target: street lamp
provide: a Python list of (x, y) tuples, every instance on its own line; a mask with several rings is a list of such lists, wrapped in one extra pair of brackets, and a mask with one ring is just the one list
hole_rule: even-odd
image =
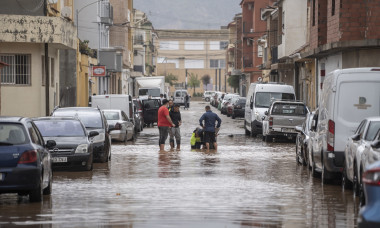
[(85, 8), (89, 6), (97, 3), (102, 1), (103, 0), (99, 0), (95, 2), (93, 2), (84, 6), (78, 10), (77, 8), (76, 13), (76, 18), (77, 24), (76, 22), (77, 26), (77, 35), (79, 39), (79, 28), (78, 30), (79, 26), (79, 13)]

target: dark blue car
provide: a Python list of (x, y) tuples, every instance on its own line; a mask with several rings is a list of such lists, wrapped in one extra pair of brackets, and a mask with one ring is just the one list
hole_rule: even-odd
[[(364, 171), (362, 182), (363, 180), (366, 203), (364, 207), (360, 211), (358, 222), (360, 227), (380, 227), (380, 161), (379, 161), (372, 164), (367, 167), (365, 173)], [(377, 144), (380, 146), (380, 143)]]
[(0, 193), (17, 193), (20, 195), (29, 195), (30, 202), (38, 202), (42, 200), (42, 195), (50, 195), (52, 190), (52, 166), (51, 157), (48, 148), (52, 148), (56, 145), (55, 141), (48, 141), (45, 143), (39, 131), (33, 122), (29, 118), (15, 117), (0, 117)]

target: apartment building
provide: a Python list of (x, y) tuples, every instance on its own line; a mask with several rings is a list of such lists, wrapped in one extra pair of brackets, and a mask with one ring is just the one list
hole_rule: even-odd
[(0, 61), (10, 65), (1, 69), (1, 115), (13, 115), (34, 117), (49, 115), (53, 108), (60, 103), (61, 91), (59, 72), (60, 72), (60, 57), (59, 53), (64, 50), (77, 50), (77, 45), (76, 30), (72, 20), (73, 13), (72, 0), (59, 0), (52, 4), (47, 1), (25, 1), (21, 6), (18, 2), (11, 0), (3, 0), (2, 5), (7, 7), (0, 7)]
[[(179, 77), (175, 86), (171, 88), (171, 93), (176, 89), (186, 89), (190, 92), (202, 93), (207, 90), (231, 91), (227, 83), (226, 62), (226, 50), (228, 46), (228, 31), (225, 27), (219, 30), (157, 30), (158, 38), (156, 44), (158, 51), (156, 75), (162, 75), (166, 76), (170, 74)], [(208, 75), (210, 79), (207, 85), (201, 82), (200, 86), (194, 89), (189, 86), (190, 77), (197, 77), (199, 81), (204, 75)]]

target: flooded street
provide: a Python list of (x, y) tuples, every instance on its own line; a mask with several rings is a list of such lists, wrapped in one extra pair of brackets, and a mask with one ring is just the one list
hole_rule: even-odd
[(115, 142), (112, 146), (112, 161), (108, 164), (95, 164), (93, 172), (54, 172), (53, 195), (44, 198), (44, 203), (30, 203), (27, 197), (20, 198), (14, 194), (0, 195), (0, 227), (11, 227), (17, 225), (31, 225), (37, 227), (356, 227), (358, 210), (357, 203), (353, 201), (352, 191), (342, 192), (340, 184), (322, 186), (319, 178), (312, 178), (310, 171), (305, 167), (297, 165), (295, 159), (295, 144), (290, 142), (272, 143), (262, 142), (261, 138), (251, 138), (244, 135), (243, 119), (232, 120), (212, 108), (223, 120), (218, 140), (218, 151), (206, 152), (202, 150), (192, 151), (190, 147), (190, 139), (192, 132), (198, 125), (198, 119), (204, 111), (205, 102), (192, 102), (189, 110), (180, 109), (184, 123), (181, 127), (182, 139), (182, 151), (159, 152), (157, 127), (143, 129), (136, 141), (125, 144)]

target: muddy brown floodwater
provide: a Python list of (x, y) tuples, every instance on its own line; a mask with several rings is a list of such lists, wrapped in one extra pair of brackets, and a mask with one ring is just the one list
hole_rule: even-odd
[(44, 198), (43, 203), (29, 203), (28, 198), (10, 194), (0, 195), (0, 227), (10, 227), (19, 225), (35, 227), (187, 227), (323, 227), (356, 227), (357, 214), (359, 209), (351, 191), (342, 192), (340, 185), (321, 185), (320, 179), (312, 177), (310, 172), (305, 167), (297, 165), (295, 161), (295, 144), (290, 142), (266, 143), (259, 138), (251, 138), (244, 135), (243, 119), (233, 120), (222, 115), (213, 108), (223, 121), (218, 140), (218, 152), (192, 151), (189, 144), (192, 132), (198, 124), (198, 119), (204, 111), (205, 102), (192, 102), (189, 110), (181, 110), (184, 123), (181, 128), (182, 138), (182, 151), (158, 152), (158, 127), (144, 129), (135, 142), (112, 144), (112, 161), (108, 164), (95, 164), (93, 172), (54, 172), (53, 195)]

